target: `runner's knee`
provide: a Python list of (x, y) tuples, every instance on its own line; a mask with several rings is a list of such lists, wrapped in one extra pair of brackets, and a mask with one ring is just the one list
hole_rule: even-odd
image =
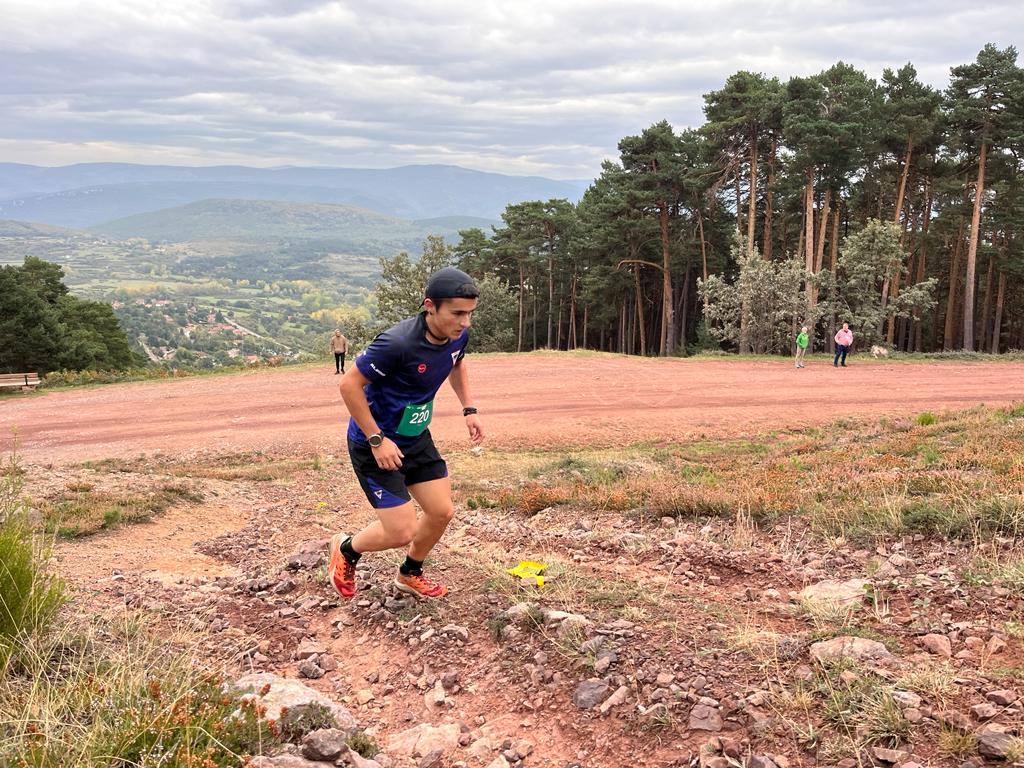
[(431, 509), (428, 513), (425, 509), (425, 514), (435, 521), (442, 522), (446, 524), (452, 520), (455, 514), (455, 510), (453, 504), (449, 503), (450, 504)]
[(385, 531), (389, 537), (389, 543), (392, 548), (403, 547), (409, 544), (412, 540), (415, 534), (416, 528), (415, 520), (385, 527)]

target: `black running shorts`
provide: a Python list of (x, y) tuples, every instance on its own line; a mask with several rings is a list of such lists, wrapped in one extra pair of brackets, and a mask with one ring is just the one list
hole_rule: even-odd
[(429, 430), (423, 432), (413, 445), (401, 448), (404, 455), (401, 468), (394, 470), (384, 470), (379, 467), (369, 445), (348, 440), (348, 448), (354, 471), (369, 502), (375, 509), (397, 507), (411, 500), (408, 486), (448, 476), (447, 466), (434, 444)]

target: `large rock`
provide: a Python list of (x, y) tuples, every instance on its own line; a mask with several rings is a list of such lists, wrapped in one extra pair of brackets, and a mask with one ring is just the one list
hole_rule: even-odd
[(351, 768), (382, 768), (382, 764), (376, 760), (365, 758), (354, 751), (350, 751), (346, 759), (351, 766)]
[(952, 648), (951, 643), (948, 637), (944, 635), (935, 633), (930, 633), (921, 637), (921, 644), (930, 653), (946, 658), (951, 658), (952, 654)]
[(858, 578), (845, 581), (826, 580), (807, 586), (797, 594), (802, 602), (814, 605), (854, 605), (862, 602), (867, 590), (872, 585), (869, 580)]
[(266, 757), (262, 756), (253, 758), (247, 765), (251, 768), (324, 768), (324, 763), (311, 761), (299, 756), (291, 755), (281, 755), (274, 757)]
[(812, 659), (819, 662), (843, 659), (848, 659), (860, 662), (867, 661), (879, 661), (891, 658), (891, 654), (882, 643), (869, 639), (851, 636), (841, 636), (815, 643), (810, 646), (809, 652)]
[(320, 656), (327, 653), (327, 647), (321, 643), (307, 640), (300, 643), (294, 654), (294, 658), (299, 661)]
[(390, 736), (387, 752), (391, 755), (411, 757), (423, 757), (438, 749), (447, 752), (458, 747), (461, 731), (458, 724), (445, 724), (438, 726), (432, 726), (428, 724), (421, 724), (414, 727)]
[(295, 571), (302, 570), (310, 570), (318, 568), (326, 562), (325, 552), (298, 552), (291, 555), (287, 560), (285, 566), (289, 570)]
[(689, 717), (688, 728), (691, 730), (701, 730), (713, 732), (717, 732), (722, 730), (723, 724), (722, 719), (717, 709), (711, 706), (703, 704), (696, 704), (692, 709)]
[(604, 714), (612, 708), (620, 705), (625, 702), (629, 692), (629, 688), (624, 685), (619, 688), (600, 704), (600, 712)]
[(992, 691), (986, 694), (987, 699), (997, 705), (1002, 706), (1007, 706), (1013, 704), (1018, 698), (1017, 692), (1007, 689)]
[(977, 733), (979, 754), (986, 757), (1001, 759), (1006, 759), (1015, 740), (1012, 734), (1007, 732), (996, 726), (988, 726)]
[(305, 735), (302, 740), (302, 754), (305, 758), (316, 761), (333, 761), (348, 751), (347, 740), (349, 735), (341, 730), (328, 728), (315, 730)]
[(579, 683), (572, 696), (572, 700), (575, 706), (582, 710), (590, 709), (599, 705), (608, 697), (610, 686), (605, 681), (597, 679), (589, 679)]
[(243, 677), (226, 687), (249, 694), (257, 699), (265, 709), (265, 718), (269, 721), (282, 721), (282, 712), (285, 712), (282, 725), (295, 722), (314, 705), (320, 705), (327, 708), (333, 716), (337, 728), (350, 736), (358, 730), (358, 724), (354, 716), (343, 706), (334, 702), (324, 695), (297, 680), (284, 678), (272, 673), (255, 673)]

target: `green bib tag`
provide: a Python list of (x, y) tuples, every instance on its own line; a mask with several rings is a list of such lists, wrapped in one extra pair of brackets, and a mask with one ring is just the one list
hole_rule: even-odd
[(432, 418), (433, 401), (421, 405), (411, 404), (407, 405), (403, 413), (402, 418), (396, 430), (396, 434), (408, 437), (418, 436), (427, 428)]

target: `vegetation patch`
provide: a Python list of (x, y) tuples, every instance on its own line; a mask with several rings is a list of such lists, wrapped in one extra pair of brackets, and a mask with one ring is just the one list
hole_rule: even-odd
[(614, 512), (633, 511), (645, 518), (746, 519), (763, 528), (796, 518), (822, 538), (868, 544), (879, 538), (912, 533), (971, 541), (1001, 535), (1020, 539), (1024, 530), (1024, 409), (1019, 406), (1003, 409), (977, 408), (932, 419), (902, 418), (881, 427), (877, 422), (844, 420), (833, 425), (783, 433), (760, 440), (700, 441), (654, 446), (642, 443), (615, 450), (582, 448), (572, 453), (493, 453), (459, 464), (455, 488), (458, 496), (469, 508), (496, 508), (530, 515), (555, 506)]
[(203, 499), (200, 494), (181, 484), (164, 484), (147, 493), (124, 493), (96, 490), (88, 484), (80, 485), (70, 486), (65, 494), (54, 499), (37, 502), (37, 507), (47, 531), (69, 538), (89, 535), (125, 524), (149, 521), (155, 516), (177, 503), (194, 503)]

